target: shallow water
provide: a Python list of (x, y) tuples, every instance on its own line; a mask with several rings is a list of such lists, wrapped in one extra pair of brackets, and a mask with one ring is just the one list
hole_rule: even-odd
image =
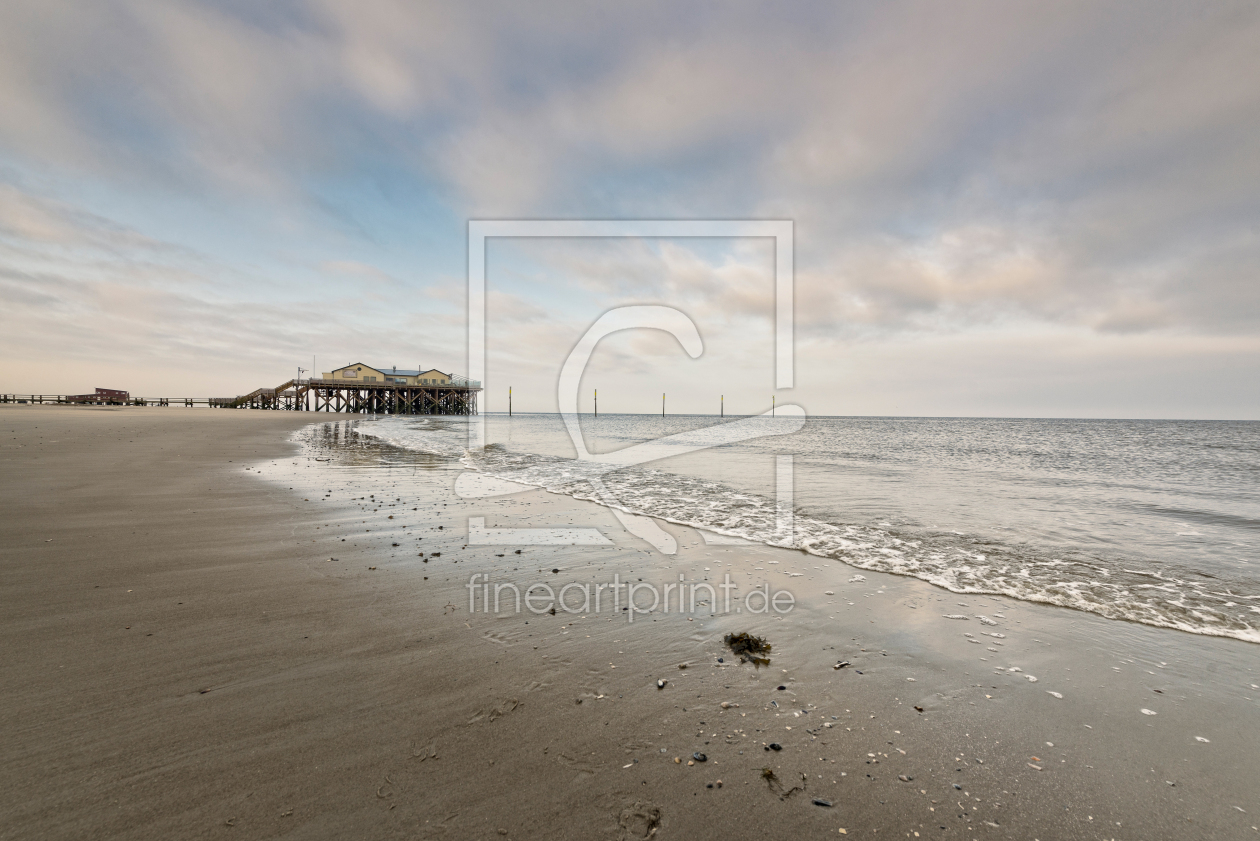
[[(354, 422), (355, 430), (398, 448), (371, 449), (375, 457), (453, 466), (457, 460), (483, 473), (718, 533), (835, 558), (855, 567), (913, 576), (959, 593), (988, 593), (1080, 609), (1119, 619), (1260, 643), (1260, 422), (843, 418), (720, 419), (704, 416), (582, 416), (583, 445), (598, 459), (575, 460), (577, 450), (558, 414), (480, 417), (385, 417)], [(791, 456), (794, 516), (790, 531), (776, 518), (776, 464)], [(637, 446), (659, 440), (649, 462), (624, 466), (611, 453), (633, 462)], [(489, 447), (468, 451), (469, 424), (482, 425)], [(340, 424), (313, 426), (326, 445)], [(738, 422), (758, 437), (729, 442)], [(356, 433), (340, 443), (353, 451)]]

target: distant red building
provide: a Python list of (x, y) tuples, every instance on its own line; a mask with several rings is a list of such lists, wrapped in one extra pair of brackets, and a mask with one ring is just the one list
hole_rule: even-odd
[(129, 392), (121, 390), (101, 388), (97, 387), (94, 394), (69, 395), (64, 398), (68, 402), (76, 403), (99, 404), (124, 405), (129, 401)]

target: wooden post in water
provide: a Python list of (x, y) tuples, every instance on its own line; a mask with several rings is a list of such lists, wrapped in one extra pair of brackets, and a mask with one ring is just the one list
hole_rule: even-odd
[(662, 396), (662, 417), (666, 416), (665, 415), (665, 393), (663, 393)]
[(775, 415), (775, 411), (776, 397), (772, 395), (772, 417), (776, 416)]
[(509, 387), (509, 417), (513, 416), (512, 415), (512, 387)]
[(722, 395), (720, 405), (720, 417), (724, 417), (724, 395)]
[(596, 388), (594, 391), (594, 416), (597, 417), (598, 415), (598, 393)]

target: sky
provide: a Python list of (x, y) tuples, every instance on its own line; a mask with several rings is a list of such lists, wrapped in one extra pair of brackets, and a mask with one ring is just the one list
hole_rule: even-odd
[(741, 414), (793, 402), (814, 415), (1197, 418), (1260, 419), (1260, 5), (1225, 2), (556, 3), (116, 0), (5, 2), (0, 13), (0, 392), (79, 393), (101, 386), (152, 396), (232, 396), (352, 362), (466, 373), (467, 227), (471, 219), (775, 219), (794, 223), (795, 387), (775, 390), (773, 350), (774, 243), (763, 239), (494, 239), (487, 245), (487, 369), (482, 407), (503, 411), (510, 386), (516, 411), (555, 411), (558, 371), (575, 343), (605, 310), (631, 304), (673, 305), (693, 319), (706, 345), (697, 359), (660, 331), (619, 332), (601, 342), (582, 379), (582, 410), (598, 387), (601, 412), (657, 412), (664, 392), (671, 412)]

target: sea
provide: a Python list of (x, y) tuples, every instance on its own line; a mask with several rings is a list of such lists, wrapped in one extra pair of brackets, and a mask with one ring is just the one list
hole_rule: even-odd
[(421, 455), (433, 464), (533, 487), (701, 530), (709, 541), (745, 541), (795, 549), (861, 569), (914, 577), (955, 593), (995, 595), (1084, 611), (1119, 620), (1260, 643), (1260, 423), (1223, 421), (847, 417), (809, 417), (784, 411), (775, 417), (600, 415), (517, 414), (476, 416), (383, 416), (315, 425), (298, 434), (303, 444), (316, 450), (371, 439), (384, 460), (391, 452)]

